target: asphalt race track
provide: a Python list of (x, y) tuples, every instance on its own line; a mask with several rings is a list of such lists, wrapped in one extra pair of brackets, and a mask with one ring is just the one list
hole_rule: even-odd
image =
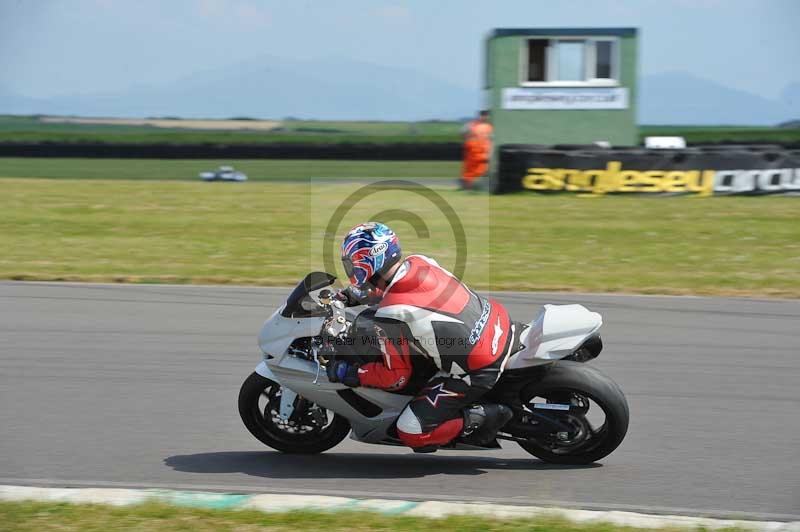
[(447, 453), (417, 456), (403, 449), (369, 446), (347, 440), (326, 455), (285, 456), (265, 448), (245, 431), (235, 405), (240, 384), (260, 360), (254, 339), (264, 318), (280, 303), (287, 290), (237, 287), (143, 286), (0, 282), (0, 483), (71, 486), (142, 486), (429, 499), (479, 500), (713, 515), (798, 519), (800, 507), (800, 302), (732, 299), (534, 294), (499, 294), (516, 318), (530, 320), (541, 302), (581, 302), (603, 314), (606, 351), (594, 362), (621, 384), (631, 404), (631, 426), (626, 442), (600, 465), (568, 468), (542, 464), (511, 443), (496, 453)]

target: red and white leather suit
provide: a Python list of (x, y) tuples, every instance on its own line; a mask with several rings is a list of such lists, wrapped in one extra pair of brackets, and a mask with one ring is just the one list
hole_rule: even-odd
[(410, 402), (397, 421), (398, 436), (407, 446), (416, 447), (446, 444), (460, 434), (464, 426), (463, 410), (492, 388), (499, 377), (507, 357), (518, 343), (521, 326), (511, 321), (506, 309), (496, 301), (479, 296), (428, 257), (413, 255), (407, 258), (385, 289), (375, 314), (383, 360), (362, 365), (358, 371), (361, 385), (393, 391), (402, 390), (411, 380), (415, 365), (426, 357), (434, 362), (439, 370)]

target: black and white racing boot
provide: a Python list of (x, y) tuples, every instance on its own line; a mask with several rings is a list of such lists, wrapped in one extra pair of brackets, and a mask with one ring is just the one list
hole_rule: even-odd
[(488, 404), (476, 404), (464, 410), (464, 428), (462, 431), (460, 441), (471, 445), (480, 446), (486, 446), (494, 442), (497, 433), (513, 416), (513, 411), (505, 405), (490, 403)]

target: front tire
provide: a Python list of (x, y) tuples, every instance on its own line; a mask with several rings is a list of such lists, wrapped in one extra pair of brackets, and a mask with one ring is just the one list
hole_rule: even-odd
[[(304, 454), (314, 454), (323, 452), (339, 444), (350, 432), (349, 421), (336, 413), (328, 422), (328, 413), (311, 403), (306, 405), (308, 413), (301, 422), (290, 425), (278, 417), (275, 402), (279, 400), (281, 385), (254, 372), (244, 382), (241, 387), (238, 400), (238, 407), (241, 418), (250, 433), (267, 446), (285, 453)], [(265, 398), (267, 403), (262, 407)]]
[[(574, 404), (586, 399), (586, 412), (588, 413), (590, 401), (598, 405), (605, 417), (604, 422), (596, 429), (589, 424), (591, 433), (589, 438), (571, 448), (567, 445), (561, 445), (557, 438), (532, 438), (526, 442), (519, 442), (520, 446), (531, 454), (549, 463), (577, 465), (588, 464), (601, 459), (613, 452), (622, 442), (627, 432), (629, 421), (629, 408), (623, 392), (613, 380), (592, 366), (572, 361), (562, 360), (555, 363), (542, 379), (525, 387), (520, 398), (524, 405), (531, 403), (535, 397), (545, 398), (550, 402), (561, 402), (570, 401)], [(579, 416), (575, 418), (576, 423), (586, 425), (585, 414), (583, 420)]]

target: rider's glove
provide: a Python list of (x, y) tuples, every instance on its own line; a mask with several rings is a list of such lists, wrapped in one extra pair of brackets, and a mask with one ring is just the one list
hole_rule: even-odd
[(333, 299), (340, 301), (347, 307), (354, 307), (357, 303), (354, 302), (354, 299), (351, 299), (350, 295), (350, 291), (348, 288), (344, 288), (333, 293)]
[(383, 295), (382, 291), (375, 288), (369, 289), (359, 289), (349, 285), (347, 288), (340, 290), (333, 296), (334, 298), (344, 302), (345, 306), (373, 305), (379, 303)]
[(330, 382), (340, 382), (350, 387), (356, 387), (360, 386), (360, 380), (358, 374), (358, 366), (343, 360), (337, 360), (327, 366), (327, 372)]
[(346, 288), (341, 290), (336, 291), (332, 298), (343, 302), (345, 306), (357, 306), (361, 304), (358, 295), (359, 291), (355, 290), (351, 287)]

